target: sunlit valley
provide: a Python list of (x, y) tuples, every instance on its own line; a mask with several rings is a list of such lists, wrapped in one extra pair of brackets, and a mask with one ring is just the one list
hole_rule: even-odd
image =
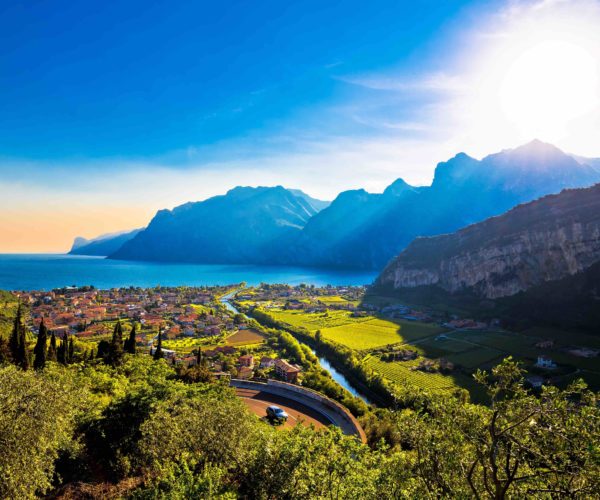
[(600, 496), (600, 45), (599, 1), (347, 2), (129, 3), (120, 6), (61, 2), (0, 6), (0, 27), (5, 35), (0, 63), (0, 396), (0, 498), (113, 499), (245, 498), (249, 499), (596, 498)]

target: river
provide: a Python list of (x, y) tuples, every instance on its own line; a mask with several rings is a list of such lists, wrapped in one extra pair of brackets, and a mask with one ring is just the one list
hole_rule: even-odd
[[(311, 348), (311, 350), (317, 357), (322, 368), (329, 372), (331, 376), (338, 384), (349, 392), (354, 396), (359, 398), (368, 404), (371, 404), (367, 397), (362, 394), (354, 387), (352, 385), (345, 376), (333, 367), (327, 358), (318, 355), (316, 351)], [(221, 302), (227, 309), (237, 314), (237, 313), (241, 312), (229, 301), (237, 291), (237, 290), (222, 297)]]

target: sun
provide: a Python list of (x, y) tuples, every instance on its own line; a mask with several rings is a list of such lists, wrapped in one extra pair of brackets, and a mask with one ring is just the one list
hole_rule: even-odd
[(501, 108), (509, 122), (519, 129), (521, 135), (532, 137), (558, 138), (566, 133), (570, 123), (577, 118), (591, 112), (598, 104), (598, 72), (597, 61), (592, 54), (582, 47), (575, 44), (559, 40), (548, 40), (536, 44), (519, 55), (508, 68), (499, 86), (499, 96)]
[(502, 12), (467, 36), (464, 51), (457, 51), (457, 67), (464, 83), (463, 90), (448, 109), (455, 118), (455, 142), (461, 147), (481, 156), (492, 150), (514, 147), (536, 138), (553, 144), (564, 150), (587, 156), (598, 156), (600, 132), (600, 14), (600, 0), (574, 0), (570, 1), (542, 1), (520, 4), (518, 8)]

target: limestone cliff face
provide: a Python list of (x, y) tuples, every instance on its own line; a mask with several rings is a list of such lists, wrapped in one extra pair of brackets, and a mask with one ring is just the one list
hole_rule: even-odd
[(432, 285), (436, 285), (450, 292), (470, 291), (480, 296), (492, 299), (512, 295), (544, 282), (557, 280), (585, 269), (600, 260), (600, 183), (590, 188), (564, 191), (557, 195), (548, 196), (527, 204), (521, 205), (504, 214), (467, 227), (455, 233), (429, 238), (417, 238), (397, 257), (386, 267), (378, 279), (378, 284), (398, 289)]

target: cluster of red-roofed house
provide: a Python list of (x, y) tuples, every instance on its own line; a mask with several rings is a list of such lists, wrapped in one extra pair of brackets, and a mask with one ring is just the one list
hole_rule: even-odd
[(135, 320), (146, 330), (158, 329), (167, 326), (167, 338), (183, 335), (190, 336), (218, 336), (222, 331), (235, 328), (229, 316), (224, 317), (208, 307), (203, 307), (202, 314), (196, 309), (216, 301), (215, 294), (221, 292), (221, 289), (190, 288), (160, 288), (152, 289), (130, 288), (99, 290), (89, 287), (68, 287), (47, 292), (43, 291), (17, 292), (18, 298), (30, 309), (31, 329), (37, 329), (42, 318), (50, 331), (58, 335), (69, 334), (84, 337), (88, 337), (110, 333), (112, 327), (109, 323), (121, 319)]

